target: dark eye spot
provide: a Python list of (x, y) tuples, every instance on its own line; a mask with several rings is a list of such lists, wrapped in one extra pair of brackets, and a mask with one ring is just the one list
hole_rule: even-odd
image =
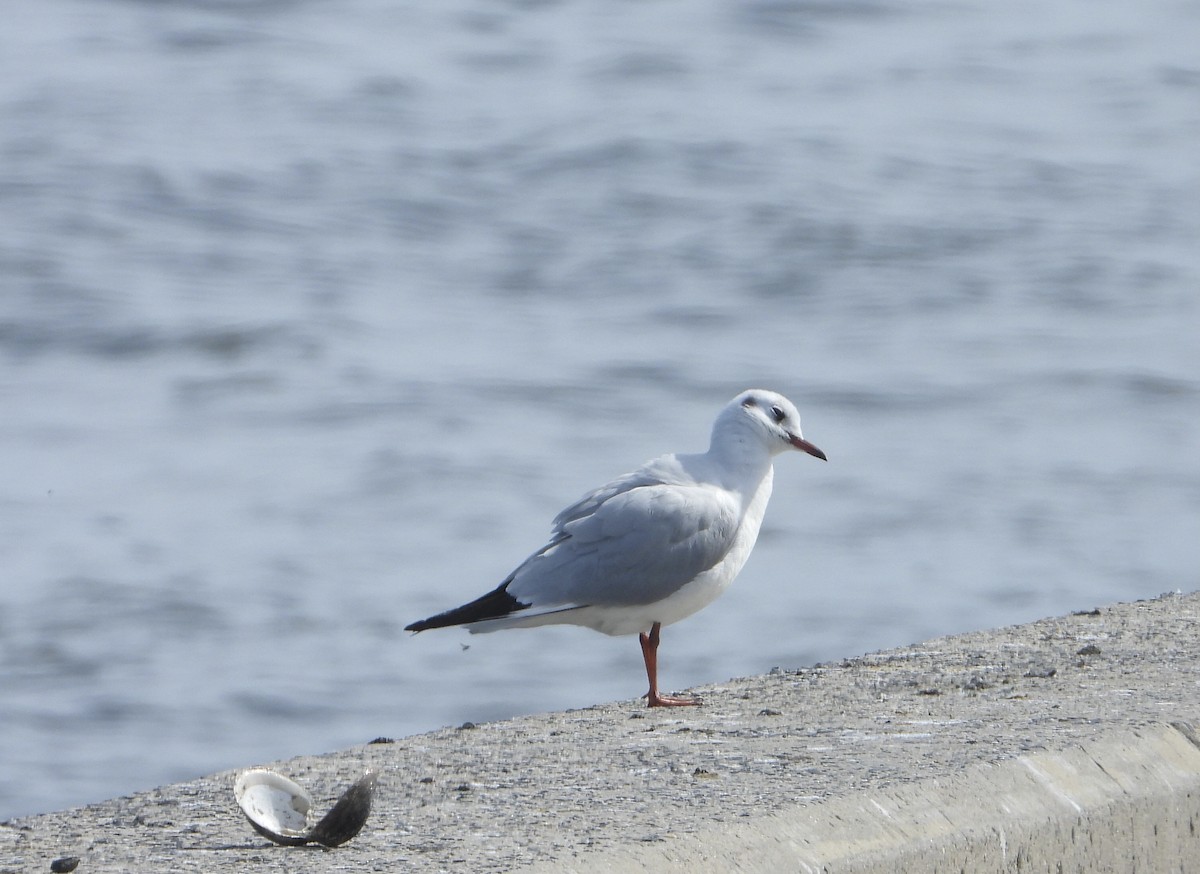
[(770, 408), (770, 414), (776, 423), (781, 423), (786, 417), (785, 413), (779, 406), (775, 405)]
[(756, 399), (752, 396), (751, 396), (742, 401), (742, 407), (749, 408), (757, 406)]

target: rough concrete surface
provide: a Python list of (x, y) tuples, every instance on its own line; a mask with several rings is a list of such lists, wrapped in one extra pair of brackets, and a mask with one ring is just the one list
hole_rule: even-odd
[(367, 768), (381, 771), (373, 813), (359, 837), (336, 849), (273, 846), (252, 831), (233, 801), (231, 771), (101, 804), (0, 823), (0, 871), (48, 871), (55, 858), (79, 856), (79, 871), (580, 871), (1200, 871), (1200, 739), (1191, 723), (1200, 724), (1200, 594), (1106, 607), (1011, 628), (955, 636), (833, 664), (771, 673), (697, 690), (706, 700), (702, 708), (647, 710), (637, 700), (453, 729), (269, 765), (310, 789), (321, 813)]

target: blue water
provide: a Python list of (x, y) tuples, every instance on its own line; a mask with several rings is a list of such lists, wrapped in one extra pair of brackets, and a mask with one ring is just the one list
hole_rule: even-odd
[(545, 538), (552, 515), (584, 491), (664, 451), (704, 449), (712, 416), (739, 389), (764, 385), (791, 396), (830, 463), (785, 455), (757, 550), (737, 583), (715, 606), (664, 632), (661, 677), (668, 690), (1200, 585), (1200, 557), (1200, 6), (1185, 2), (946, 3), (665, 0), (643, 3), (348, 0), (344, 3), (60, 1), (23, 5), (19, 24), (0, 33), (0, 818), (77, 805), (205, 773), (459, 723), (634, 697), (645, 690), (637, 643), (570, 627), (472, 637), (458, 630), (407, 636), (402, 625), (484, 593)]

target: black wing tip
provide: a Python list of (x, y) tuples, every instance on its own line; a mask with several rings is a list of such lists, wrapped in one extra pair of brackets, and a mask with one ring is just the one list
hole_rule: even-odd
[(414, 622), (405, 627), (404, 631), (418, 632), (431, 629), (461, 625), (492, 619), (502, 618), (530, 606), (519, 601), (507, 592), (508, 580), (500, 587), (469, 603), (425, 619)]

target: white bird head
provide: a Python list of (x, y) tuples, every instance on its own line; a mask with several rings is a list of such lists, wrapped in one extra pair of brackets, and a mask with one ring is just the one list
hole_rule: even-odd
[(775, 455), (790, 448), (800, 450), (826, 461), (825, 453), (802, 436), (799, 413), (794, 405), (783, 395), (765, 389), (752, 389), (743, 392), (733, 399), (720, 413), (714, 426), (713, 433), (714, 441), (718, 434), (731, 430), (743, 433), (747, 431), (757, 436), (769, 453)]

